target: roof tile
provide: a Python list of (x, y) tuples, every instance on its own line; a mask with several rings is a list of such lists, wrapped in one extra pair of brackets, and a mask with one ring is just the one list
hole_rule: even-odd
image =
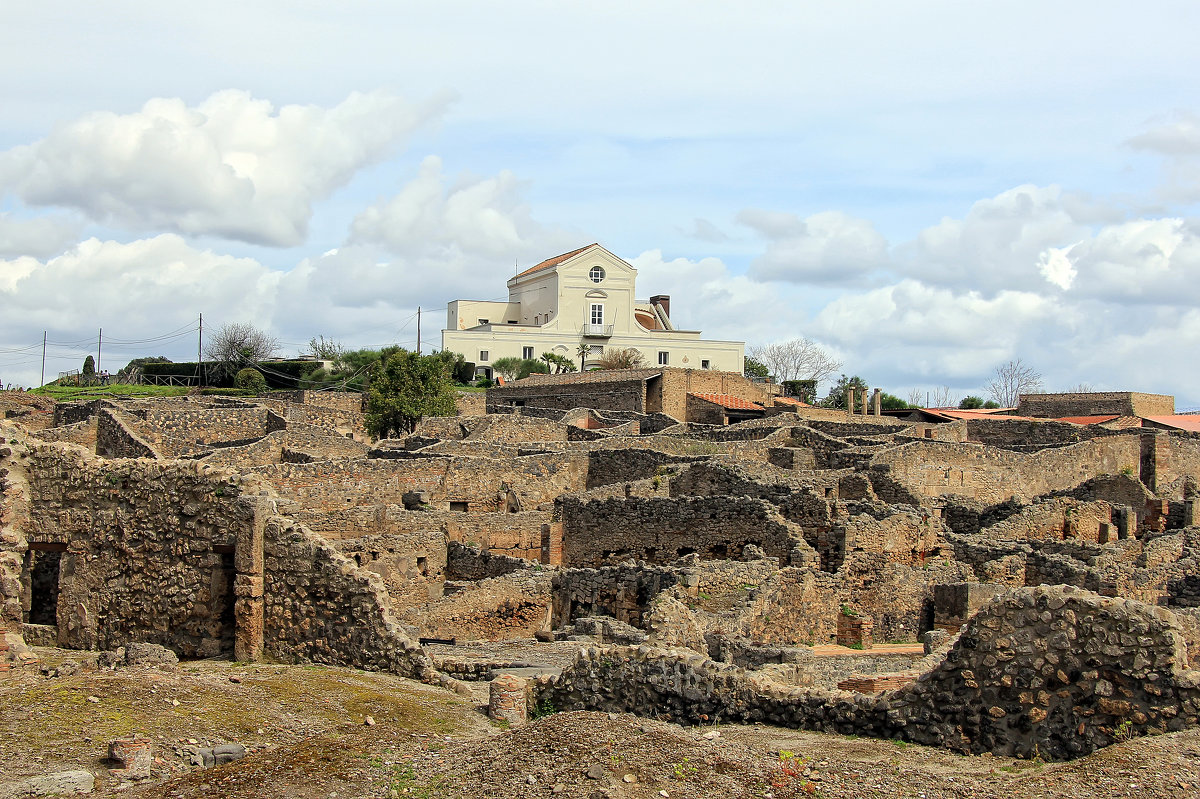
[(739, 410), (765, 410), (762, 406), (753, 402), (732, 395), (724, 394), (694, 393), (689, 393), (688, 396), (693, 397), (722, 406), (728, 409)]
[(521, 272), (514, 277), (518, 278), (523, 277), (536, 272), (553, 267), (590, 248), (598, 245), (597, 243), (593, 243), (569, 252), (553, 257), (542, 262)]

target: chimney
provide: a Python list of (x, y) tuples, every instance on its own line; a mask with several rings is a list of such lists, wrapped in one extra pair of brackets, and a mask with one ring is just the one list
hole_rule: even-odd
[(655, 295), (650, 298), (650, 303), (660, 307), (667, 318), (670, 319), (670, 299), (669, 295)]

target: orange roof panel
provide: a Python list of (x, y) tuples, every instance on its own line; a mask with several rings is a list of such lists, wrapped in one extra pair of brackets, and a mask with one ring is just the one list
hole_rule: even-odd
[(689, 393), (688, 396), (693, 397), (722, 406), (728, 409), (739, 410), (765, 410), (762, 406), (747, 400), (732, 395), (722, 394), (694, 393)]

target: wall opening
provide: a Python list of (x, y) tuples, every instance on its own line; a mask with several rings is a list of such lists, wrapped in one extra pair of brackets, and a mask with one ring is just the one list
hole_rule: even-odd
[(233, 653), (236, 635), (235, 597), (235, 584), (236, 574), (234, 549), (232, 546), (218, 545), (213, 547), (215, 556), (211, 581), (212, 607), (212, 615), (219, 627), (215, 630), (210, 629), (208, 635), (218, 640), (221, 654)]
[(465, 501), (449, 501), (449, 510), (455, 512), (467, 512), (469, 508), (469, 503)]
[(66, 547), (62, 544), (30, 544), (26, 557), (29, 604), (24, 620), (28, 624), (49, 625), (57, 625), (57, 610), (59, 595), (62, 554)]

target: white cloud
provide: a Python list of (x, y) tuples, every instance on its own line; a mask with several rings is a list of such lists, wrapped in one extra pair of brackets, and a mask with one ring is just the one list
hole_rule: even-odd
[(971, 288), (991, 294), (1003, 290), (1035, 290), (1043, 285), (1042, 255), (1052, 248), (1066, 247), (1086, 236), (1090, 229), (1075, 219), (1065, 206), (1063, 190), (1056, 186), (1022, 185), (975, 203), (963, 219), (944, 218), (940, 223), (921, 230), (914, 241), (898, 248), (897, 260), (903, 267), (903, 273), (929, 283), (957, 288)]
[(415, 106), (385, 92), (354, 93), (335, 107), (288, 105), (278, 108), (243, 91), (229, 90), (216, 93), (192, 109), (179, 99), (155, 98), (134, 113), (93, 112), (57, 128), (42, 140), (0, 153), (0, 182), (30, 205), (62, 206), (79, 210), (98, 222), (134, 229), (213, 235), (267, 245), (294, 245), (303, 243), (314, 204), (348, 181), (358, 170), (387, 156), (413, 130), (441, 113), (447, 102), (445, 95)]
[(1038, 263), (1038, 269), (1046, 281), (1064, 290), (1069, 290), (1076, 276), (1077, 271), (1070, 257), (1071, 247), (1061, 248), (1050, 247), (1039, 256)]
[(776, 280), (800, 283), (825, 283), (854, 284), (867, 275), (887, 266), (888, 256), (886, 239), (867, 221), (838, 212), (822, 212), (803, 219), (793, 214), (748, 209), (737, 214), (738, 221), (752, 228), (769, 240), (766, 252), (752, 262), (748, 273), (755, 279), (766, 281)]
[(38, 217), (26, 219), (18, 218), (6, 213), (0, 213), (0, 258), (15, 258), (20, 256), (45, 257), (56, 254), (78, 241), (81, 228), (80, 221), (71, 218), (59, 216)]

